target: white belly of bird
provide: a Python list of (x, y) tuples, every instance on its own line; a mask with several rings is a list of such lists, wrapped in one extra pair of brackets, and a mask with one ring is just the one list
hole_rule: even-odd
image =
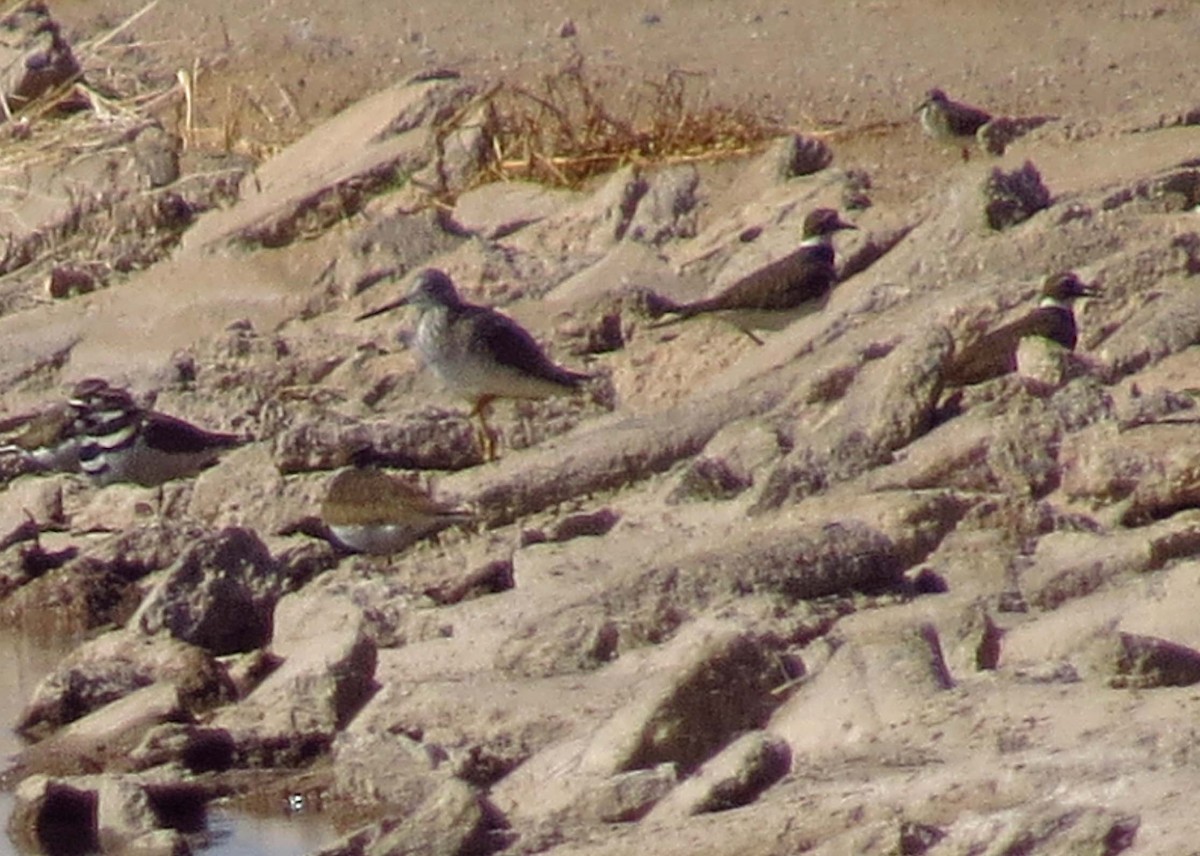
[(569, 388), (551, 381), (527, 375), (503, 365), (472, 358), (468, 358), (455, 366), (451, 372), (437, 372), (447, 387), (468, 398), (490, 395), (502, 397), (539, 399), (566, 393)]
[(116, 483), (131, 483), (149, 487), (154, 487), (174, 479), (192, 475), (215, 461), (216, 454), (211, 450), (197, 453), (166, 452), (147, 447), (140, 436), (134, 443), (124, 448), (102, 451), (94, 461), (99, 465), (88, 473), (96, 484), (104, 486)]
[(330, 530), (339, 543), (352, 551), (375, 555), (386, 555), (398, 552), (413, 544), (429, 531), (429, 527), (415, 527), (404, 524), (368, 524), (366, 525), (330, 525)]
[(570, 392), (570, 387), (524, 373), (461, 345), (460, 341), (440, 335), (440, 327), (443, 321), (429, 311), (417, 326), (415, 345), (425, 363), (435, 372), (446, 387), (464, 398), (473, 399), (486, 395), (501, 397), (539, 399)]
[(943, 124), (939, 124), (937, 115), (935, 109), (931, 106), (923, 106), (919, 112), (920, 120), (923, 130), (930, 137), (939, 137), (944, 135), (947, 130)]

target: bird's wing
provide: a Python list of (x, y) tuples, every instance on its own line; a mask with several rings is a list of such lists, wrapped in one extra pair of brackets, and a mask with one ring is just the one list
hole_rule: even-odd
[(1076, 340), (1075, 325), (1071, 313), (1058, 310), (1039, 309), (988, 333), (964, 350), (943, 375), (946, 384), (954, 386), (969, 385), (989, 380), (1017, 369), (1016, 354), (1021, 339), (1028, 336), (1043, 336), (1073, 350)]
[(555, 364), (531, 335), (515, 321), (493, 310), (483, 307), (471, 307), (471, 318), (463, 319), (473, 326), (473, 333), (482, 348), (499, 364), (517, 369), (526, 374), (568, 386), (577, 386), (588, 379), (587, 375), (568, 370)]
[(975, 133), (978, 129), (991, 120), (991, 115), (985, 111), (968, 105), (954, 102), (947, 111), (947, 120), (954, 133), (960, 135), (970, 135)]
[(244, 439), (235, 435), (208, 431), (178, 418), (156, 412), (147, 412), (144, 417), (142, 436), (146, 445), (161, 451), (181, 454), (196, 453), (219, 448), (231, 448), (242, 444)]
[(823, 245), (815, 247), (807, 247), (783, 257), (750, 273), (732, 284), (718, 295), (683, 306), (678, 311), (685, 316), (710, 311), (728, 309), (751, 309), (782, 310), (794, 308), (810, 301), (823, 299), (836, 280), (832, 248)]

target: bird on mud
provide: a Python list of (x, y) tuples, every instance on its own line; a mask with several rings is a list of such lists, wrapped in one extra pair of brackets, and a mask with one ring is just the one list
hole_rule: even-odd
[(592, 376), (564, 368), (553, 362), (526, 329), (512, 319), (491, 308), (470, 303), (460, 296), (451, 278), (441, 270), (429, 268), (420, 272), (411, 291), (399, 299), (356, 317), (361, 321), (404, 306), (412, 306), (418, 314), (414, 343), (424, 362), (429, 365), (448, 388), (472, 403), (471, 416), (479, 419), (485, 460), (495, 460), (498, 435), (488, 424), (487, 418), (492, 402), (499, 398), (540, 399), (577, 392)]
[(0, 453), (17, 455), (24, 465), (36, 471), (80, 472), (79, 435), (76, 424), (76, 413), (66, 400), (36, 410), (0, 419)]
[(347, 550), (375, 555), (388, 555), (400, 552), (418, 541), (450, 526), (474, 521), (473, 513), (437, 502), (425, 491), (396, 474), (370, 466), (350, 466), (338, 472), (329, 483), (321, 506), (320, 517), (335, 541)]
[(208, 431), (178, 418), (139, 406), (127, 389), (113, 386), (101, 378), (88, 378), (76, 384), (67, 402), (6, 421), (0, 428), (12, 428), (6, 450), (19, 450), (39, 469), (83, 473), (100, 486), (123, 482), (155, 488), (170, 480), (191, 476), (216, 463), (222, 453), (246, 442), (237, 435)]
[(76, 414), (76, 425), (80, 436), (79, 445), (80, 469), (100, 485), (127, 481), (152, 488), (174, 479), (193, 475), (216, 463), (222, 453), (243, 444), (245, 439), (236, 435), (208, 431), (176, 417), (139, 407), (127, 389), (112, 386), (102, 379), (88, 379), (76, 384), (69, 401)]
[(942, 375), (946, 386), (965, 386), (978, 384), (1018, 370), (1018, 353), (1023, 339), (1038, 337), (1052, 342), (1066, 351), (1073, 351), (1077, 343), (1078, 333), (1072, 305), (1074, 299), (1099, 295), (1095, 283), (1085, 283), (1071, 270), (1048, 275), (1042, 285), (1038, 306), (1025, 315), (985, 334), (956, 355)]
[(970, 151), (963, 143), (974, 138), (980, 129), (992, 120), (992, 115), (983, 110), (951, 99), (939, 88), (932, 88), (926, 93), (926, 97), (914, 110), (926, 135), (935, 140), (960, 146), (963, 160), (969, 160)]
[(856, 229), (855, 225), (842, 220), (836, 210), (817, 207), (804, 218), (800, 244), (796, 250), (738, 279), (716, 295), (687, 303), (679, 303), (653, 293), (647, 296), (647, 307), (652, 317), (673, 316), (650, 326), (661, 327), (706, 314), (715, 314), (732, 323), (758, 344), (763, 343), (753, 330), (778, 330), (800, 317), (822, 309), (837, 279), (832, 238), (838, 231)]

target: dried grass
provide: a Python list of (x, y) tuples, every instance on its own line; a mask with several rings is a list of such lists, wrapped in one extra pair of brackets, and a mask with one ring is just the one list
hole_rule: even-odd
[(670, 71), (661, 82), (647, 81), (622, 93), (614, 83), (605, 83), (587, 70), (583, 58), (577, 54), (560, 69), (544, 76), (534, 88), (505, 83), (486, 94), (492, 117), (493, 158), (489, 171), (495, 180), (526, 179), (556, 186), (576, 187), (591, 177), (631, 163), (711, 160), (750, 153), (783, 131), (780, 124), (748, 108), (710, 104), (689, 85), (700, 76), (681, 71)]
[[(12, 111), (7, 122), (0, 122), (0, 212), (7, 222), (22, 225), (0, 235), (0, 314), (72, 293), (55, 293), (56, 264), (65, 264), (70, 271), (85, 271), (100, 285), (112, 274), (152, 264), (169, 250), (182, 230), (174, 200), (182, 196), (188, 206), (210, 205), (215, 198), (229, 198), (238, 176), (236, 168), (216, 173), (192, 173), (169, 190), (136, 186), (127, 194), (62, 176), (64, 171), (81, 161), (127, 146), (146, 128), (157, 125), (162, 106), (185, 101), (180, 84), (144, 71), (146, 63), (129, 62), (130, 54), (144, 49), (126, 31), (159, 3), (152, 0), (114, 27), (72, 48), (79, 69), (73, 77)], [(35, 196), (46, 201), (40, 208), (28, 203)], [(39, 221), (26, 223), (31, 209)], [(39, 278), (49, 274), (44, 289)]]
[[(4, 104), (7, 122), (3, 127), (6, 139), (0, 149), (0, 168), (23, 168), (70, 159), (82, 153), (111, 146), (115, 140), (150, 121), (150, 111), (164, 99), (174, 96), (175, 87), (148, 89), (142, 81), (125, 81), (131, 84), (122, 96), (109, 86), (91, 85), (84, 80), (111, 78), (111, 66), (103, 58), (114, 39), (157, 5), (160, 0), (151, 0), (112, 29), (72, 48), (80, 68), (76, 75), (14, 111)], [(10, 13), (24, 4), (18, 3), (2, 14)]]

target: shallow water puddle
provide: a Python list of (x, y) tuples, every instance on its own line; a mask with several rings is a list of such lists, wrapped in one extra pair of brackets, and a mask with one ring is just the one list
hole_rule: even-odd
[[(288, 813), (283, 806), (277, 816), (257, 816), (213, 806), (209, 810), (205, 844), (196, 846), (195, 852), (207, 856), (297, 856), (318, 851), (341, 837), (320, 813)], [(11, 729), (39, 682), (75, 644), (76, 640), (56, 640), (48, 642), (0, 629), (0, 765), (7, 767), (11, 758), (23, 748), (23, 740)], [(14, 801), (11, 793), (0, 791), (0, 822), (5, 830)], [(18, 856), (19, 852), (6, 834), (0, 834), (0, 856)]]
[(208, 821), (210, 844), (196, 852), (210, 856), (291, 856), (313, 853), (333, 843), (341, 836), (318, 814), (300, 814), (263, 817), (231, 812), (215, 808), (209, 812)]
[(7, 763), (8, 759), (23, 748), (23, 741), (12, 729), (23, 709), (41, 680), (78, 641), (73, 639), (66, 639), (47, 641), (5, 629), (0, 631), (0, 761)]

